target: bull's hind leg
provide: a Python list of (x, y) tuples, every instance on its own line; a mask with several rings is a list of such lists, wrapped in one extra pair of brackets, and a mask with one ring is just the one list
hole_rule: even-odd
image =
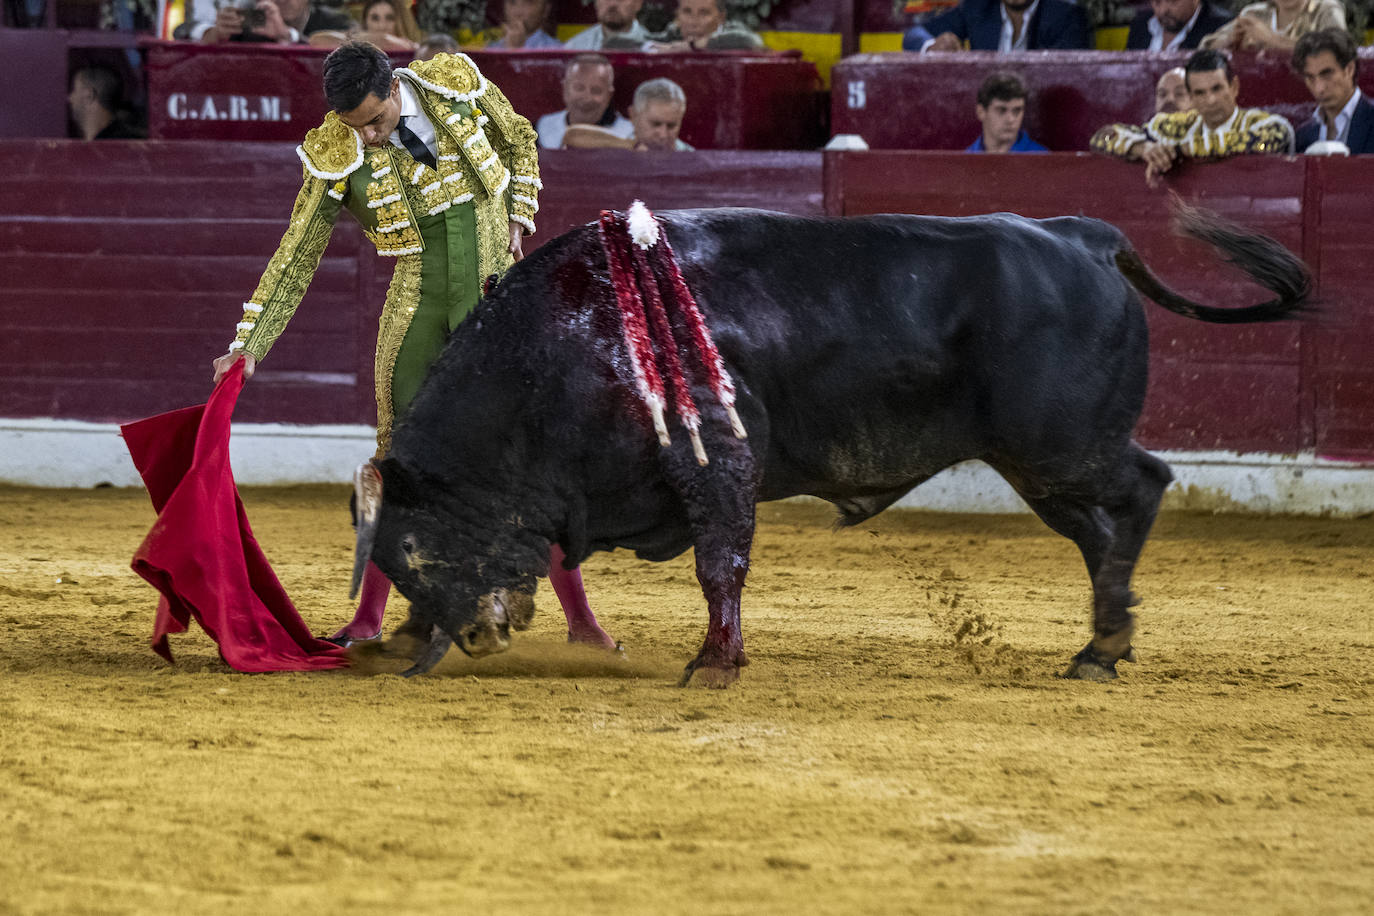
[(1095, 570), (1090, 563), (1094, 594), (1094, 635), (1092, 641), (1076, 655), (1064, 673), (1065, 677), (1089, 680), (1108, 680), (1116, 677), (1116, 664), (1120, 659), (1135, 660), (1132, 645), (1135, 617), (1129, 608), (1138, 603), (1130, 588), (1133, 572), (1172, 475), (1165, 463), (1132, 443), (1128, 448), (1120, 480), (1099, 508), (1110, 518), (1112, 533), (1110, 542)]
[(690, 455), (664, 454), (665, 474), (683, 499), (692, 533), (697, 577), (708, 606), (709, 620), (706, 637), (697, 656), (686, 666), (679, 686), (727, 687), (739, 678), (739, 669), (748, 664), (742, 641), (740, 606), (741, 593), (748, 570), (755, 518), (754, 511), (757, 483), (752, 454), (744, 443), (722, 437), (710, 442), (710, 464), (701, 468)]

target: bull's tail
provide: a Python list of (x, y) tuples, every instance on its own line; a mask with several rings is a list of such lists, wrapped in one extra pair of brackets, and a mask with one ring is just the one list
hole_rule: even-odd
[(1119, 270), (1139, 292), (1175, 314), (1213, 323), (1248, 323), (1274, 321), (1294, 317), (1306, 307), (1312, 281), (1307, 266), (1274, 239), (1226, 221), (1211, 212), (1192, 207), (1175, 197), (1173, 201), (1174, 223), (1177, 231), (1211, 245), (1256, 282), (1277, 295), (1275, 299), (1249, 307), (1217, 308), (1194, 302), (1173, 291), (1154, 276), (1132, 248), (1127, 247), (1117, 252), (1115, 258)]

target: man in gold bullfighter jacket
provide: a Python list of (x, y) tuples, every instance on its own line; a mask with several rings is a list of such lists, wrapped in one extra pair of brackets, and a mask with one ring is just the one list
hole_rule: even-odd
[[(540, 185), (535, 131), (465, 54), (444, 54), (393, 71), (388, 56), (367, 42), (348, 42), (327, 56), (324, 66), (324, 91), (332, 110), (296, 150), (304, 166), (303, 185), (295, 201), (288, 228), (243, 313), (228, 353), (214, 361), (216, 382), (240, 359), (247, 378), (284, 330), (315, 273), (340, 210), (349, 209), (381, 255), (397, 259), (380, 321), (375, 361), (378, 456), (387, 452), (393, 423), (403, 414), (451, 331), (477, 304), (485, 277), (502, 274), (522, 255), (521, 236), (534, 232)], [(550, 576), (567, 613), (571, 638), (613, 646), (587, 606), (579, 571), (565, 572), (556, 548)], [(391, 582), (369, 562), (355, 619), (331, 638), (344, 645), (378, 635)]]

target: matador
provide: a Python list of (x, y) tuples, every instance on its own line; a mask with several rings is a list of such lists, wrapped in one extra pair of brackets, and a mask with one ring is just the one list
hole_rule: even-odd
[[(465, 54), (444, 54), (394, 70), (386, 55), (370, 43), (355, 41), (340, 46), (324, 60), (324, 92), (332, 109), (297, 149), (305, 171), (287, 230), (242, 315), (228, 353), (214, 361), (216, 381), (241, 358), (246, 376), (264, 359), (298, 307), (315, 272), (341, 209), (351, 211), (380, 255), (396, 260), (381, 316), (375, 358), (378, 457), (387, 452), (393, 425), (402, 416), (452, 329), (478, 304), (486, 277), (502, 275), (522, 254), (521, 237), (534, 232), (540, 183), (535, 131)], [(568, 617), (570, 640), (615, 646), (588, 608), (579, 570), (563, 570), (561, 552), (555, 546), (549, 577)], [(375, 565), (368, 563), (356, 617), (330, 639), (344, 645), (378, 636), (391, 583)]]

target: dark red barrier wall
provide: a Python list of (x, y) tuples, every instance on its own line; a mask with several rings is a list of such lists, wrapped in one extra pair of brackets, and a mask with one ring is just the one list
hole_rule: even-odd
[[(122, 421), (196, 401), (207, 393), (210, 360), (226, 347), (241, 307), (282, 232), (300, 169), (289, 144), (0, 142), (0, 168), (8, 178), (0, 229), (0, 414)], [(1374, 185), (1374, 161), (1250, 158), (1190, 167), (1169, 182), (1182, 195), (1277, 237), (1314, 267), (1322, 309), (1313, 322), (1227, 328), (1187, 321), (1147, 305), (1153, 331), (1151, 393), (1139, 435), (1153, 447), (1289, 452), (1310, 449), (1331, 457), (1374, 459), (1374, 306), (1365, 292), (1374, 255), (1374, 218), (1366, 189)], [(1185, 294), (1216, 304), (1243, 305), (1262, 295), (1197, 245), (1176, 240), (1166, 230), (1166, 193), (1145, 188), (1141, 167), (1088, 156), (999, 157), (909, 152), (842, 154), (796, 153), (605, 154), (565, 151), (544, 156), (540, 241), (640, 196), (652, 207), (746, 205), (806, 214), (904, 212), (958, 215), (1006, 209), (1035, 217), (1079, 212), (1108, 219), (1123, 229), (1159, 275)], [(300, 313), (246, 392), (238, 418), (252, 422), (371, 422), (371, 348), (390, 266), (371, 251), (345, 217)]]
[[(1020, 74), (1031, 93), (1027, 107), (1026, 128), (1035, 139), (1053, 150), (1086, 150), (1090, 136), (1102, 125), (1119, 121), (1140, 123), (1153, 113), (1155, 81), (1167, 70), (1184, 64), (1188, 53), (1094, 52), (1020, 52), (996, 55), (977, 52), (933, 54), (873, 54), (848, 57), (832, 68), (831, 132), (861, 134), (872, 149), (962, 150), (980, 134), (974, 111), (978, 86), (994, 68)], [(1302, 82), (1290, 72), (1285, 55), (1234, 54), (1242, 105), (1268, 108), (1298, 123), (1309, 118), (1315, 106)], [(1366, 94), (1374, 94), (1374, 48), (1363, 48), (1360, 81)]]
[[(324, 51), (236, 45), (206, 46), (192, 43), (148, 42), (145, 49), (149, 100), (149, 136), (155, 139), (289, 140), (297, 143), (305, 130), (319, 123), (327, 110), (320, 87)], [(637, 85), (648, 79), (665, 75), (681, 85), (689, 100), (681, 137), (699, 149), (798, 149), (819, 147), (824, 141), (824, 99), (815, 65), (794, 54), (651, 54), (610, 52), (616, 68), (615, 107), (627, 112)], [(533, 121), (544, 114), (563, 109), (561, 77), (574, 52), (473, 52), (469, 52), (481, 70), (501, 88), (517, 111)], [(408, 62), (401, 56), (394, 57), (398, 66)]]

